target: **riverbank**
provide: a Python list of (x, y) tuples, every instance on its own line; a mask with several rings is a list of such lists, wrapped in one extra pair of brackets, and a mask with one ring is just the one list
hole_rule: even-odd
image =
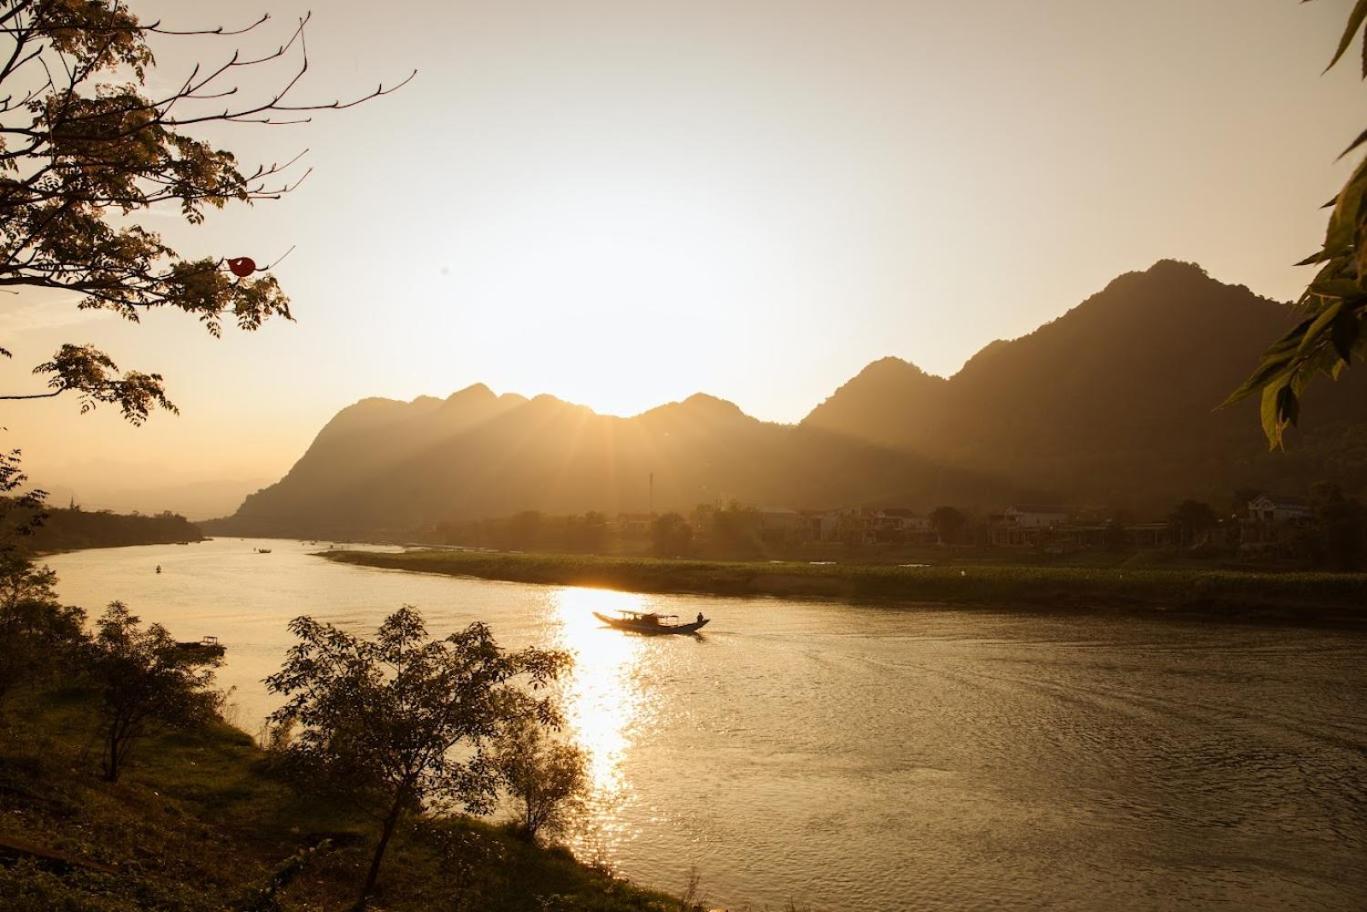
[[(242, 732), (222, 723), (200, 731), (161, 734), (139, 745), (126, 775), (116, 785), (102, 782), (90, 746), (97, 727), (92, 696), (77, 689), (22, 694), (7, 704), (0, 722), (0, 907), (11, 912), (48, 912), (53, 909), (126, 912), (149, 909), (216, 912), (226, 909), (344, 909), (354, 902), (370, 854), (375, 823), (352, 809), (302, 798), (271, 774), (267, 754)], [(676, 900), (640, 889), (575, 861), (566, 851), (538, 849), (498, 828), (464, 817), (422, 819), (397, 834), (385, 862), (376, 907), (395, 912), (435, 909), (541, 912), (546, 909), (590, 909), (602, 912), (657, 912), (682, 908)], [(274, 882), (283, 884), (272, 906), (261, 892)]]
[(648, 593), (798, 597), (1064, 609), (1119, 610), (1126, 609), (1215, 614), (1233, 619), (1265, 619), (1358, 624), (1367, 622), (1367, 574), (1281, 573), (1183, 569), (1130, 569), (1001, 565), (915, 566), (781, 562), (732, 562), (446, 550), (414, 550), (398, 553), (363, 551), (322, 552), (319, 556), (346, 564), (528, 583), (598, 587)]

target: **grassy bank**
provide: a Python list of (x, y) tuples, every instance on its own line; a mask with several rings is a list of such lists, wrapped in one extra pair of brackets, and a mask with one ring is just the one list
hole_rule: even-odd
[(792, 562), (724, 562), (570, 555), (501, 553), (442, 550), (417, 550), (400, 553), (353, 551), (326, 552), (322, 556), (341, 563), (531, 583), (602, 587), (641, 592), (755, 596), (759, 595), (1053, 608), (1141, 608), (1358, 623), (1367, 619), (1367, 574), (1290, 573), (1274, 574), (1219, 570), (1175, 569), (1133, 569), (994, 565), (909, 567), (886, 565), (842, 564), (827, 565)]
[[(365, 874), (375, 825), (349, 809), (303, 799), (269, 774), (265, 754), (242, 732), (223, 725), (202, 732), (163, 735), (140, 745), (125, 778), (113, 785), (100, 781), (91, 697), (76, 690), (23, 694), (8, 705), (0, 727), (0, 907), (10, 912), (222, 912), (229, 909), (333, 910), (350, 908)], [(680, 909), (678, 902), (636, 888), (578, 863), (565, 852), (537, 849), (497, 828), (464, 818), (420, 821), (399, 834), (391, 847), (374, 907), (391, 912), (443, 910), (642, 912)], [(279, 906), (252, 904), (273, 879), (293, 871), (293, 879), (278, 894)]]

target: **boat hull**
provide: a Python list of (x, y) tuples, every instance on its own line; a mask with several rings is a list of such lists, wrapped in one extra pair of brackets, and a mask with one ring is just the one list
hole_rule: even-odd
[(648, 635), (684, 635), (697, 633), (700, 629), (708, 624), (710, 619), (705, 618), (700, 622), (675, 625), (663, 625), (638, 622), (606, 616), (593, 611), (594, 616), (603, 623), (613, 628)]

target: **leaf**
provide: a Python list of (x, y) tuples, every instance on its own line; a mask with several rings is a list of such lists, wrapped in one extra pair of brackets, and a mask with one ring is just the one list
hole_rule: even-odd
[(1362, 288), (1356, 281), (1339, 278), (1330, 278), (1312, 282), (1308, 289), (1311, 294), (1330, 299), (1351, 299), (1365, 294)]
[(1223, 408), (1234, 404), (1250, 395), (1256, 390), (1271, 381), (1274, 376), (1287, 369), (1289, 357), (1266, 357), (1252, 375), (1222, 403), (1219, 407)]
[(1317, 339), (1333, 322), (1343, 311), (1343, 301), (1338, 300), (1324, 309), (1313, 321), (1305, 331), (1297, 348), (1297, 355), (1303, 355), (1313, 347)]
[(1314, 254), (1294, 264), (1296, 266), (1306, 266), (1324, 262), (1332, 259), (1333, 255), (1329, 254), (1326, 250), (1322, 249)]
[[(1336, 160), (1341, 160), (1365, 142), (1367, 142), (1367, 130), (1362, 131), (1355, 140), (1340, 154)], [(1364, 51), (1367, 55), (1367, 42), (1364, 42)]]
[(1332, 59), (1326, 68), (1325, 72), (1332, 68), (1342, 57), (1352, 42), (1367, 16), (1367, 0), (1358, 0), (1349, 17), (1347, 25)]
[(1274, 385), (1269, 385), (1263, 388), (1260, 409), (1260, 420), (1265, 435), (1268, 440), (1270, 451), (1280, 448), (1282, 444), (1282, 428), (1277, 405), (1279, 390), (1286, 387)]
[(1350, 310), (1344, 310), (1336, 317), (1331, 330), (1331, 342), (1343, 365), (1351, 362), (1352, 352), (1360, 337), (1361, 328), (1358, 316)]
[[(1338, 201), (1330, 217), (1322, 253), (1331, 257), (1346, 254), (1352, 249), (1358, 223), (1358, 216), (1364, 194), (1367, 190), (1367, 160), (1360, 162), (1338, 196)], [(1367, 0), (1360, 0), (1360, 3), (1367, 4)]]

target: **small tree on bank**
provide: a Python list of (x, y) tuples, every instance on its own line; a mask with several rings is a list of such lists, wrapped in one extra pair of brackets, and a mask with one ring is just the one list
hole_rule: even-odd
[(540, 833), (563, 834), (574, 819), (587, 792), (588, 782), (586, 756), (578, 746), (549, 738), (546, 728), (534, 718), (523, 716), (509, 725), (499, 740), (495, 762), (507, 790), (521, 805), (519, 829), (526, 838), (534, 842)]
[(26, 559), (12, 552), (0, 552), (0, 707), (16, 686), (48, 678), (74, 658), (84, 639), (83, 629), (85, 614), (81, 609), (61, 605), (54, 589), (56, 576), (53, 570), (36, 567)]
[(134, 745), (156, 725), (184, 727), (216, 720), (223, 697), (212, 689), (214, 669), (220, 660), (191, 656), (179, 647), (164, 627), (156, 623), (144, 628), (122, 603), (112, 602), (96, 623), (96, 631), (89, 648), (88, 671), (101, 695), (103, 711), (103, 771), (106, 781), (117, 782)]
[(289, 624), (297, 640), (280, 672), (265, 679), (271, 692), (285, 695), (288, 701), (270, 717), (273, 724), (297, 723), (293, 741), (285, 752), (299, 763), (378, 809), (381, 820), (379, 837), (356, 908), (365, 908), (374, 890), (389, 841), (404, 814), (428, 805), (460, 806), (474, 813), (490, 811), (497, 796), (498, 770), (491, 753), (496, 737), (511, 723), (528, 716), (546, 725), (559, 721), (552, 700), (532, 697), (520, 684), (538, 691), (570, 665), (568, 654), (531, 648), (513, 652), (500, 649), (486, 624), (476, 623), (441, 640), (430, 640), (419, 612), (407, 605), (384, 620), (373, 639), (365, 639), (303, 616)]

